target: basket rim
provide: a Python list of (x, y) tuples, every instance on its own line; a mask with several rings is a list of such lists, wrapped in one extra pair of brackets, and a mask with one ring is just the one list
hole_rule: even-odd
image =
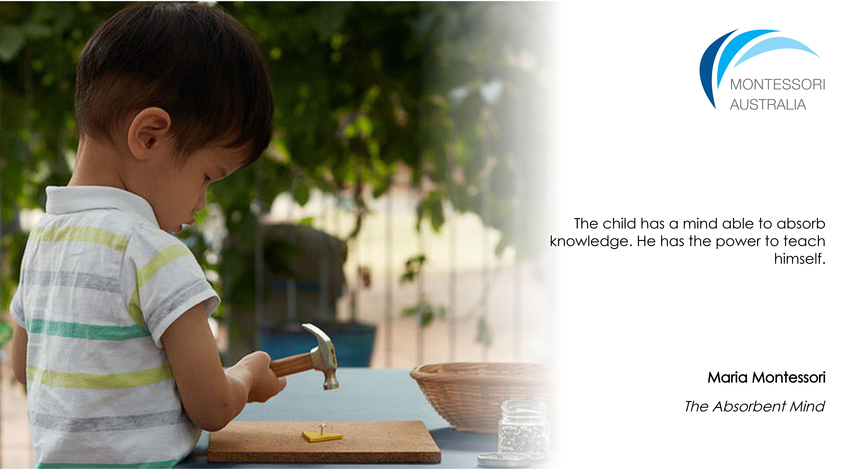
[(418, 382), (422, 381), (431, 382), (484, 382), (491, 383), (554, 384), (555, 380), (551, 375), (541, 376), (485, 375), (479, 374), (452, 374), (424, 371), (423, 369), (429, 367), (447, 365), (479, 365), (496, 364), (524, 366), (541, 366), (554, 368), (554, 364), (548, 363), (522, 363), (500, 362), (442, 362), (440, 363), (428, 363), (419, 365), (410, 372), (410, 376)]

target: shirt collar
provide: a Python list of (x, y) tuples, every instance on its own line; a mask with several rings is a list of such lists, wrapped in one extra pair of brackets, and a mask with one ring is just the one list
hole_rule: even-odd
[(151, 205), (143, 198), (135, 194), (118, 188), (101, 186), (66, 186), (62, 187), (48, 186), (46, 190), (47, 197), (46, 206), (46, 212), (50, 214), (62, 214), (99, 209), (115, 209), (141, 217), (158, 227), (158, 223)]

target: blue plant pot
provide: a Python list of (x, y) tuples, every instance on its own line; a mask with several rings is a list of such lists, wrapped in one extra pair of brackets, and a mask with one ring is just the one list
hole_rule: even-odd
[[(333, 342), (337, 357), (339, 367), (369, 367), (371, 362), (376, 334), (376, 325), (357, 323), (343, 323), (323, 324), (318, 322), (314, 324), (327, 334)], [(302, 329), (299, 324), (285, 324), (261, 328), (261, 349), (269, 353), (273, 359), (309, 352), (317, 344), (316, 338), (310, 333)]]

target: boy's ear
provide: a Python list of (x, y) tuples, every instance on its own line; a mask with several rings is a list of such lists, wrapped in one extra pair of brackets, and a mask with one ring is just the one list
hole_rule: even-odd
[(171, 120), (169, 114), (163, 109), (156, 107), (150, 107), (142, 110), (134, 117), (128, 129), (128, 144), (130, 151), (135, 158), (139, 160), (147, 160), (153, 153), (161, 149), (164, 143), (164, 140), (170, 129)]

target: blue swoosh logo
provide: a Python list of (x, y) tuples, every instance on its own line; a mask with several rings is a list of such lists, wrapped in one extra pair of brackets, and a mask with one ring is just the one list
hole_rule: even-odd
[[(712, 106), (716, 108), (714, 96), (714, 88), (711, 80), (715, 61), (719, 52), (720, 56), (717, 66), (716, 86), (718, 87), (733, 58), (746, 46), (765, 34), (779, 32), (778, 30), (771, 30), (764, 29), (749, 31), (742, 33), (730, 40), (726, 47), (722, 48), (723, 42), (737, 30), (733, 30), (714, 41), (705, 51), (700, 62), (700, 80), (704, 91)], [(807, 46), (796, 40), (784, 37), (775, 37), (765, 39), (751, 46), (735, 64), (733, 68), (754, 57), (767, 52), (783, 49), (790, 49), (804, 51), (819, 57), (816, 53)]]
[(732, 34), (737, 30), (734, 30), (730, 32), (714, 41), (706, 50), (703, 55), (700, 64), (700, 76), (702, 85), (705, 92), (713, 107), (717, 108), (714, 101), (713, 90), (711, 80), (714, 62), (718, 52), (723, 42)]
[[(743, 33), (732, 39), (722, 53), (718, 65), (716, 84), (718, 88), (725, 72), (735, 55), (752, 40), (762, 35), (774, 32), (777, 32), (774, 30), (754, 30)], [(740, 61), (734, 65), (737, 66), (742, 61)]]

